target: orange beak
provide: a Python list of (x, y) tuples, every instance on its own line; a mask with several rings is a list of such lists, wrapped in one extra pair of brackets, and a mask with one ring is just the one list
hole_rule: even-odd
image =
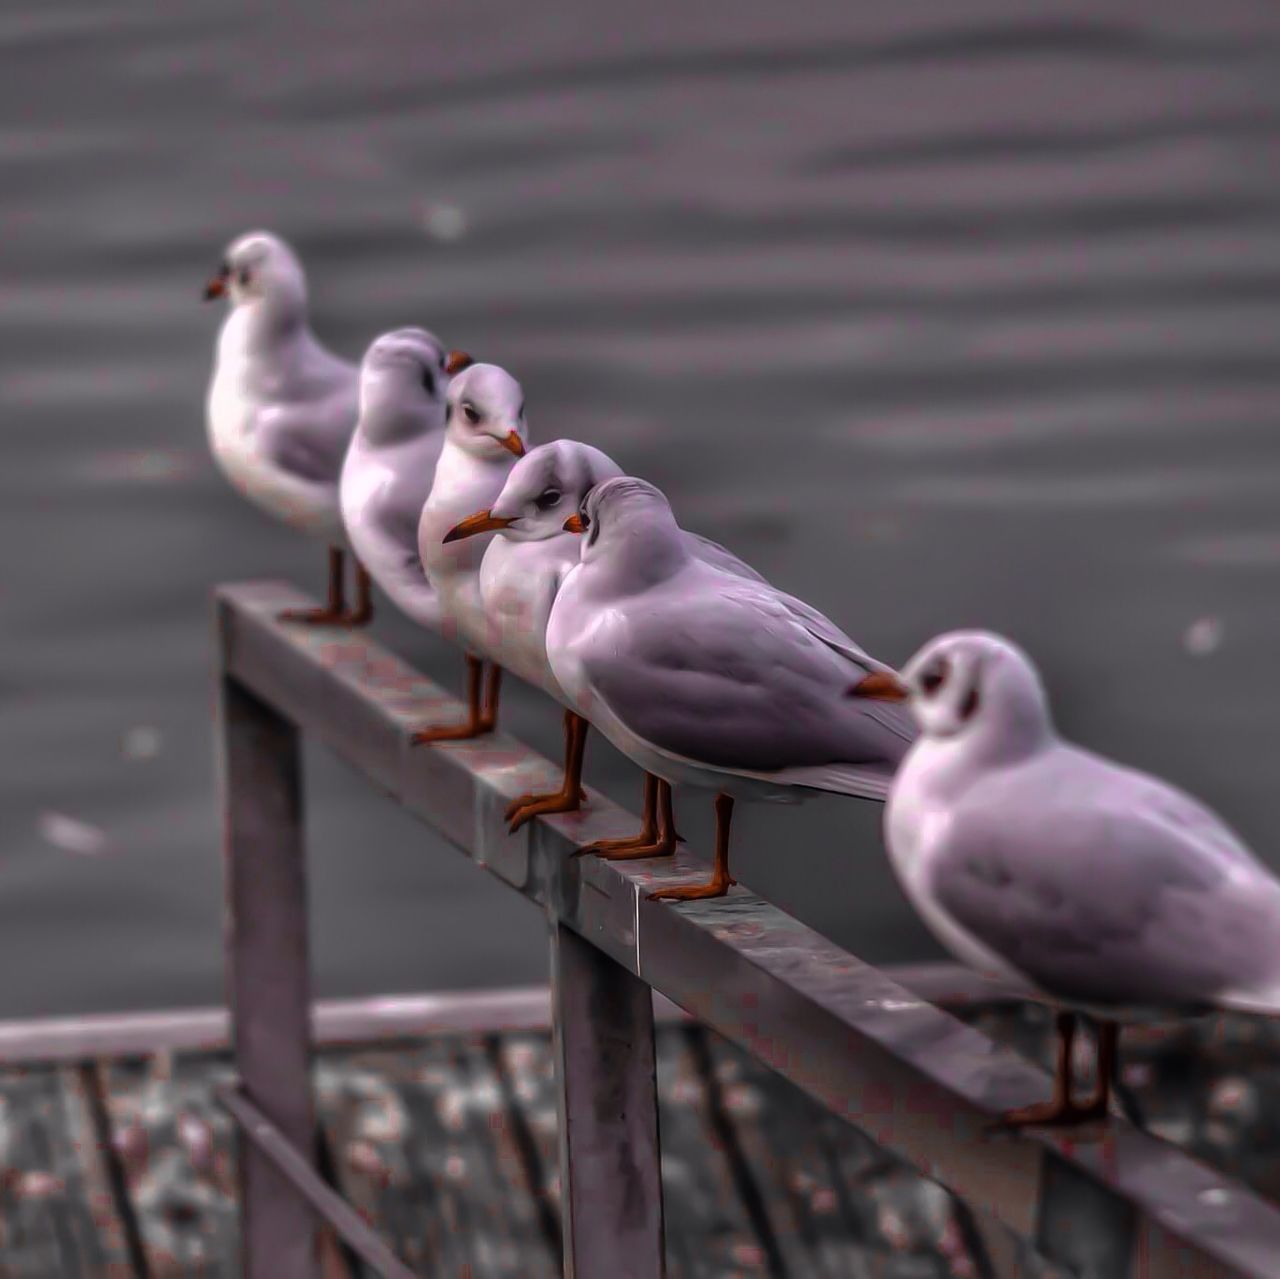
[(563, 531), (566, 531), (577, 534), (582, 534), (586, 532), (587, 527), (580, 513), (576, 512), (565, 521), (562, 527)]
[(493, 516), (489, 510), (481, 510), (458, 523), (441, 539), (445, 545), (480, 533), (500, 530), (508, 527), (514, 521), (508, 518)]
[(207, 302), (224, 296), (227, 290), (227, 284), (230, 273), (228, 269), (224, 267), (206, 283), (202, 298)]
[(472, 357), (466, 352), (459, 350), (450, 350), (446, 358), (445, 371), (452, 376), (467, 368), (474, 362)]
[(858, 683), (847, 690), (846, 695), (852, 697), (859, 697), (882, 701), (899, 702), (906, 701), (909, 696), (909, 689), (894, 675), (887, 672), (871, 672)]
[(500, 442), (502, 446), (519, 458), (525, 455), (526, 449), (523, 441), (517, 432), (513, 430), (508, 433)]

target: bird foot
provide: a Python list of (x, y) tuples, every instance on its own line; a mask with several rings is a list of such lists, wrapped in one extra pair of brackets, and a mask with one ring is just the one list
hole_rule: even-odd
[(597, 841), (579, 848), (572, 853), (572, 857), (593, 855), (607, 861), (617, 861), (659, 857), (674, 854), (676, 843), (672, 840), (648, 839), (641, 836), (624, 839)]
[(493, 731), (495, 724), (494, 719), (487, 717), (482, 717), (464, 724), (440, 726), (415, 732), (410, 739), (412, 745), (416, 745), (452, 741), (469, 740)]
[(348, 612), (344, 609), (332, 609), (328, 607), (313, 607), (315, 608), (284, 610), (276, 616), (282, 622), (318, 626), (345, 627), (362, 625), (364, 621), (356, 620), (357, 615)]
[(647, 895), (648, 900), (692, 901), (718, 898), (726, 895), (730, 887), (736, 885), (737, 881), (729, 876), (713, 875), (712, 879), (703, 884), (668, 887), (656, 890)]
[(998, 1130), (1017, 1130), (1030, 1127), (1044, 1127), (1055, 1128), (1076, 1126), (1106, 1118), (1109, 1112), (1104, 1100), (1094, 1099), (1082, 1104), (1070, 1099), (1057, 1099), (1008, 1112), (993, 1126)]
[(579, 789), (575, 795), (560, 791), (542, 794), (528, 794), (518, 797), (508, 806), (504, 815), (509, 824), (509, 832), (513, 833), (536, 816), (579, 811), (586, 801), (586, 790)]

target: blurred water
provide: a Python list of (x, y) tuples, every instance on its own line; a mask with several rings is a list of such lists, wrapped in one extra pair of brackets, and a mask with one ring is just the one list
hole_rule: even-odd
[[(320, 588), (322, 556), (239, 503), (204, 454), (201, 403), (216, 319), (196, 298), (227, 237), (266, 224), (294, 238), (311, 266), (318, 329), (353, 358), (376, 331), (416, 321), (523, 378), (535, 436), (588, 438), (667, 489), (686, 523), (726, 543), (893, 661), (941, 628), (981, 623), (1011, 632), (1045, 663), (1064, 726), (1092, 744), (1169, 775), (1223, 809), (1276, 864), (1280, 603), (1280, 372), (1280, 11), (1266, 3), (951, 3), (802, 7), (653, 3), (604, 16), (596, 5), (490, 3), (251, 6), (212, 0), (169, 6), (12, 0), (0, 15), (0, 394), (5, 450), (0, 473), (0, 740), (5, 827), (0, 872), (0, 1015), (211, 1001), (219, 996), (219, 879), (211, 785), (207, 592), (214, 581), (277, 574)], [(311, 812), (320, 989), (340, 993), (533, 980), (543, 971), (541, 920), (317, 755)], [(800, 810), (745, 809), (738, 822), (740, 876), (859, 953), (880, 961), (931, 952), (874, 848), (875, 810), (825, 799)], [(559, 714), (513, 687), (506, 720), (521, 735), (555, 752)], [(456, 687), (457, 660), (386, 614), (380, 632)], [(630, 768), (594, 745), (589, 779), (632, 801)], [(684, 801), (681, 828), (701, 840), (709, 805)]]

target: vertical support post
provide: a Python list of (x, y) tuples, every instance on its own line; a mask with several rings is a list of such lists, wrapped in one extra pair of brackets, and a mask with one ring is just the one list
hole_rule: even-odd
[(652, 995), (648, 986), (565, 926), (553, 922), (551, 943), (554, 1041), (559, 1089), (560, 1157), (565, 1273), (571, 1279), (657, 1279), (664, 1274), (662, 1198), (661, 1194)]
[[(315, 1129), (310, 1077), (309, 975), (299, 742), (296, 727), (225, 674), (219, 680), (218, 716), (225, 883), (225, 948), (234, 1058), (244, 1092), (299, 1151), (314, 1159)], [(255, 1144), (241, 1138), (239, 1160), (242, 1272), (246, 1279), (313, 1279), (317, 1272), (316, 1224), (311, 1209)]]

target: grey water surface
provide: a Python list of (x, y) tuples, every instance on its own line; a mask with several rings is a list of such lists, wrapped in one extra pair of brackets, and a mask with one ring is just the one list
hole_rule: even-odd
[[(211, 1002), (220, 996), (220, 890), (210, 731), (209, 587), (217, 581), (283, 575), (320, 591), (323, 554), (244, 506), (218, 477), (204, 449), (202, 400), (218, 313), (197, 298), (226, 238), (259, 224), (292, 237), (310, 266), (318, 331), (353, 359), (378, 330), (419, 322), (524, 380), (534, 437), (580, 436), (667, 489), (686, 524), (727, 544), (894, 662), (940, 629), (981, 623), (1012, 633), (1045, 665), (1063, 727), (1094, 746), (1169, 776), (1220, 808), (1273, 864), (1280, 859), (1280, 9), (1271, 3), (965, 0), (810, 5), (394, 2), (369, 4), (13, 0), (0, 11), (0, 780), (0, 1016)], [(318, 987), (334, 995), (534, 981), (545, 972), (541, 918), (319, 753), (309, 757)], [(742, 879), (862, 955), (880, 962), (936, 953), (890, 879), (872, 807), (823, 798), (801, 809), (739, 809), (736, 864)], [(460, 687), (460, 661), (384, 609), (376, 630), (434, 676)], [(559, 713), (531, 692), (510, 687), (506, 724), (548, 753), (558, 750)], [(593, 742), (588, 780), (632, 804), (639, 786), (630, 766)], [(710, 803), (686, 796), (678, 820), (705, 848)]]

